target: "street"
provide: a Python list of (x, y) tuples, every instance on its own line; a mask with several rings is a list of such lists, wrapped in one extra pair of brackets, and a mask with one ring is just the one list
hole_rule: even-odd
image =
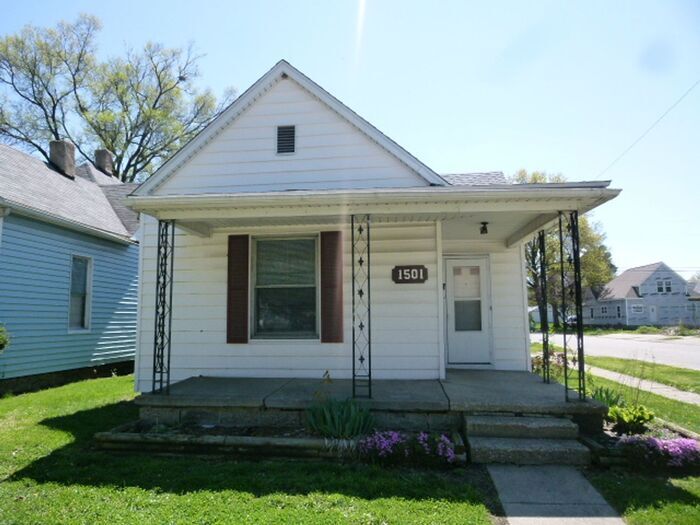
[[(600, 336), (584, 336), (584, 348), (586, 356), (604, 356), (642, 360), (679, 367), (700, 370), (700, 337), (690, 337), (674, 338), (662, 335), (620, 334), (613, 334)], [(550, 334), (550, 341), (562, 347), (563, 342), (561, 334)], [(534, 342), (541, 342), (541, 334), (533, 333), (530, 338)]]

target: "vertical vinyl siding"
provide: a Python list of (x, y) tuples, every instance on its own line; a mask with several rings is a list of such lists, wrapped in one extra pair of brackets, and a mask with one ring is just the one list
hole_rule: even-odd
[[(4, 220), (2, 240), (0, 247), (0, 322), (5, 325), (12, 338), (11, 344), (0, 356), (0, 379), (80, 368), (133, 359), (135, 350), (137, 298), (137, 280), (138, 246), (117, 244), (10, 213)], [(93, 259), (91, 315), (90, 331), (83, 333), (68, 333), (69, 287), (72, 255), (84, 255)]]
[[(308, 377), (321, 378), (326, 370), (334, 378), (351, 378), (352, 333), (351, 310), (351, 257), (350, 230), (343, 226), (344, 339), (342, 343), (322, 343), (318, 340), (252, 340), (247, 344), (226, 345), (226, 307), (227, 239), (229, 234), (249, 233), (241, 230), (216, 232), (209, 238), (198, 238), (176, 230), (171, 368), (172, 381), (177, 381), (198, 375), (244, 377)], [(436, 334), (438, 303), (435, 291), (436, 261), (435, 223), (404, 225), (373, 224), (372, 229), (372, 365), (374, 378), (438, 378), (440, 371), (440, 354)], [(155, 220), (144, 219), (142, 287), (142, 306), (140, 312), (140, 342), (137, 377), (137, 390), (149, 390), (152, 365), (153, 318), (156, 227)], [(397, 285), (390, 280), (393, 266), (406, 263), (425, 264), (431, 277), (427, 283), (411, 285)], [(325, 227), (272, 228), (252, 235), (293, 233), (304, 234), (339, 230), (338, 224)]]

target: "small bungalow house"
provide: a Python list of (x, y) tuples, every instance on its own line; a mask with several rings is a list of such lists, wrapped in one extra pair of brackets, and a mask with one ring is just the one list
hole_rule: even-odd
[(626, 270), (609, 282), (598, 295), (589, 290), (586, 293), (583, 311), (585, 324), (600, 326), (608, 325), (631, 326), (641, 326), (645, 325), (666, 326), (683, 324), (693, 326), (700, 322), (700, 311), (696, 312), (697, 307), (695, 302), (691, 300), (693, 295), (686, 281), (663, 262), (659, 262)]
[(112, 168), (111, 155), (105, 150), (97, 151), (96, 168), (89, 164), (75, 166), (74, 145), (56, 140), (50, 144), (50, 164), (5, 145), (0, 145), (0, 322), (8, 332), (12, 342), (0, 354), (0, 390), (20, 390), (42, 386), (93, 373), (96, 368), (111, 368), (132, 361), (135, 353), (138, 245), (133, 236), (137, 228), (137, 215), (123, 204), (124, 198), (136, 185), (123, 183), (111, 175)]
[(500, 173), (439, 175), (286, 62), (282, 60), (246, 91), (228, 109), (127, 198), (130, 206), (142, 214), (138, 350), (136, 358), (136, 390), (146, 392), (199, 376), (235, 378), (296, 378), (441, 380), (452, 370), (528, 371), (530, 367), (528, 316), (523, 243), (558, 219), (561, 210), (584, 213), (614, 198), (620, 190), (608, 189), (608, 182), (510, 185)]

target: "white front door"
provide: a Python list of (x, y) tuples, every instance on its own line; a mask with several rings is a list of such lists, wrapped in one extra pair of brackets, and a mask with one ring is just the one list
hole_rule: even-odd
[(489, 364), (491, 360), (491, 304), (487, 258), (447, 259), (445, 271), (446, 280), (447, 322), (447, 365)]

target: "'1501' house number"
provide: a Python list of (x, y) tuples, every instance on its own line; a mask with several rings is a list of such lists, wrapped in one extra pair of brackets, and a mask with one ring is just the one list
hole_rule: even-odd
[(393, 282), (399, 284), (422, 283), (426, 282), (428, 278), (428, 271), (426, 267), (422, 265), (406, 265), (402, 266), (395, 266), (392, 270), (392, 278)]

